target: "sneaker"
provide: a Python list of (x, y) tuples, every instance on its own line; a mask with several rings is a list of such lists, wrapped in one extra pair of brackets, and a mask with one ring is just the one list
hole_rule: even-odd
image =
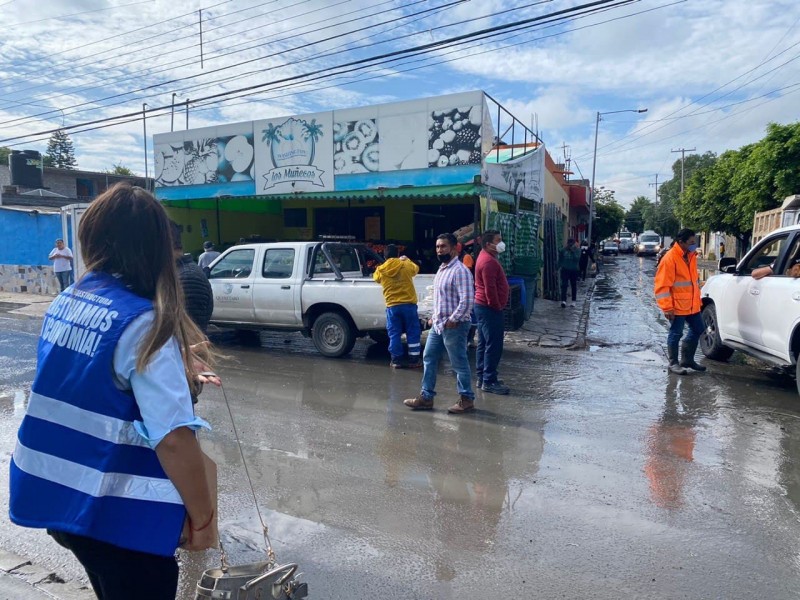
[(566, 308), (567, 304), (565, 301), (562, 301), (561, 303), (561, 307), (564, 308)]
[(501, 381), (496, 381), (498, 382), (486, 383), (485, 381), (481, 389), (485, 392), (501, 395), (508, 395), (510, 392), (510, 388), (504, 385), (503, 385)]
[(420, 356), (415, 356), (417, 357), (410, 357), (408, 364), (406, 366), (410, 369), (416, 368), (420, 368), (424, 365)]
[(404, 400), (404, 404), (414, 410), (433, 410), (433, 398), (427, 398), (421, 394), (416, 397)]
[(468, 412), (474, 411), (475, 409), (473, 400), (462, 395), (457, 403), (452, 406), (448, 408), (448, 412), (452, 414), (462, 414)]

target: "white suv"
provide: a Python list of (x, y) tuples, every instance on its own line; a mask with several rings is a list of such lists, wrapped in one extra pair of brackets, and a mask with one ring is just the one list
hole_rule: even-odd
[[(798, 375), (798, 392), (800, 389), (800, 280), (787, 275), (787, 271), (800, 255), (800, 224), (777, 230), (767, 235), (736, 265), (735, 259), (725, 258), (720, 261), (720, 274), (710, 277), (702, 289), (702, 314), (706, 330), (700, 341), (701, 349), (706, 357), (717, 360), (727, 360), (736, 349), (772, 364), (784, 367), (794, 366)], [(773, 275), (757, 280), (750, 275), (756, 268), (772, 265)]]

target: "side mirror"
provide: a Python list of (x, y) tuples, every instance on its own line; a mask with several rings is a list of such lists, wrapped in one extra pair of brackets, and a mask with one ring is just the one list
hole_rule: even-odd
[(737, 259), (734, 257), (726, 257), (721, 259), (720, 260), (718, 266), (718, 270), (722, 272), (732, 272), (725, 269), (732, 266), (735, 268), (737, 264)]
[(733, 265), (729, 265), (719, 268), (720, 272), (730, 274), (737, 274), (736, 266), (735, 264)]

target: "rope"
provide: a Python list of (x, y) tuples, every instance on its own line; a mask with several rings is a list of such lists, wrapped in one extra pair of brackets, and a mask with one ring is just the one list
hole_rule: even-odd
[[(273, 565), (276, 561), (276, 557), (269, 536), (269, 531), (261, 513), (252, 481), (243, 451), (241, 442), (237, 431), (233, 414), (224, 387), (220, 386), (230, 418), (232, 427), (244, 468), (258, 517), (262, 528), (268, 561)], [(221, 561), (223, 570), (227, 570), (227, 558), (220, 536)]]

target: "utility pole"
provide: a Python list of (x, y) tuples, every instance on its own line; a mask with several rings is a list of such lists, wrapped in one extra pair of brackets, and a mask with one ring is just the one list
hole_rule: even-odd
[(682, 199), (685, 187), (684, 165), (686, 152), (692, 152), (696, 151), (696, 148), (687, 149), (685, 148), (680, 148), (671, 150), (672, 153), (681, 153), (681, 183), (680, 194)]
[(175, 99), (177, 94), (173, 92), (172, 94), (171, 113), (171, 132), (174, 131), (174, 121), (175, 103)]
[(656, 224), (658, 224), (658, 178), (659, 176), (657, 172), (655, 175), (655, 183), (649, 183), (648, 186), (654, 186), (655, 188), (654, 216)]
[(146, 119), (147, 103), (143, 103), (142, 113), (143, 115), (143, 127), (144, 147), (145, 169), (145, 189), (149, 191), (149, 174), (148, 159), (147, 140)]

